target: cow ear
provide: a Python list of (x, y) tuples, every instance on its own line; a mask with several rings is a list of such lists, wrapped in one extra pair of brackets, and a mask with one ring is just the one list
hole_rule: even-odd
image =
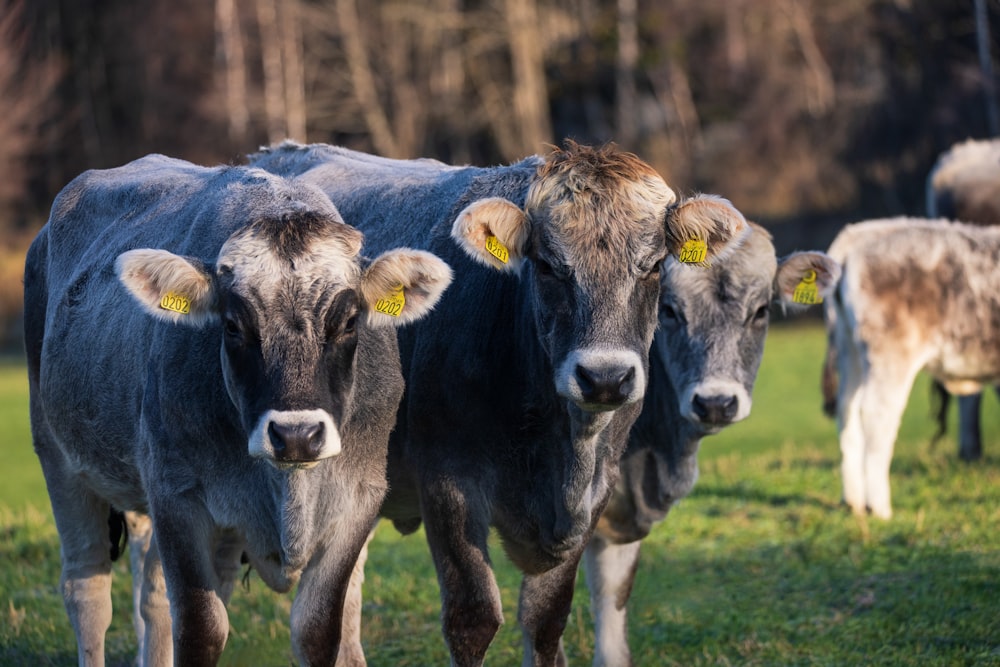
[(779, 260), (774, 286), (777, 297), (782, 306), (797, 308), (820, 303), (833, 292), (840, 278), (841, 270), (840, 264), (822, 251), (795, 252)]
[(115, 266), (118, 277), (131, 294), (150, 315), (162, 320), (197, 327), (203, 326), (218, 317), (213, 292), (212, 275), (199, 261), (175, 255), (165, 250), (149, 249), (139, 249), (124, 252), (117, 258)]
[(501, 271), (518, 272), (524, 256), (530, 229), (528, 218), (523, 210), (508, 200), (494, 197), (479, 200), (466, 207), (457, 217), (452, 227), (451, 236), (473, 259)]
[(666, 220), (666, 236), (668, 253), (676, 257), (683, 263), (703, 264), (714, 258), (722, 259), (739, 247), (750, 230), (750, 226), (742, 214), (726, 199), (713, 195), (700, 194), (680, 201), (667, 209)]
[(370, 326), (399, 326), (420, 319), (432, 309), (452, 280), (452, 269), (443, 261), (434, 255), (423, 251), (408, 249), (397, 249), (385, 253), (376, 258), (363, 273), (360, 290)]

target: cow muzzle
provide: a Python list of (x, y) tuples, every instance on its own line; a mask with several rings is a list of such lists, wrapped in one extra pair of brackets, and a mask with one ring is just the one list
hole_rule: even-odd
[(644, 394), (646, 381), (643, 364), (638, 354), (627, 350), (583, 349), (572, 352), (561, 365), (556, 375), (557, 393), (578, 405), (581, 409), (591, 412), (601, 412), (614, 410), (624, 405), (640, 400)]
[(681, 415), (690, 422), (697, 425), (708, 433), (716, 432), (726, 426), (746, 418), (750, 414), (751, 398), (744, 385), (733, 381), (714, 379), (691, 385), (684, 391), (680, 399)]
[(270, 409), (261, 416), (249, 440), (249, 454), (254, 457), (263, 458), (279, 468), (294, 467), (310, 467), (323, 459), (338, 455), (342, 449), (339, 433), (329, 414), (322, 410), (277, 411)]

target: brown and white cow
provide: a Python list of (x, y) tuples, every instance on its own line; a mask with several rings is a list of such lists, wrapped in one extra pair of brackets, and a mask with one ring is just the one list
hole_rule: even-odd
[[(932, 218), (941, 217), (973, 224), (1000, 225), (1000, 139), (976, 140), (971, 139), (955, 145), (941, 155), (928, 176), (927, 189), (927, 217)], [(959, 455), (964, 460), (976, 460), (982, 457), (982, 446), (980, 422), (981, 392), (958, 397), (959, 415)], [(940, 433), (945, 433), (949, 395), (935, 382), (942, 401), (939, 413)]]
[(451, 280), (448, 266), (423, 250), (388, 250), (372, 261), (361, 257), (362, 233), (344, 224), (328, 197), (313, 186), (243, 167), (206, 168), (154, 154), (116, 169), (87, 171), (64, 188), (26, 258), (24, 296), (32, 436), (46, 480), (62, 547), (61, 591), (76, 635), (80, 665), (104, 665), (104, 636), (111, 620), (111, 570), (108, 516), (128, 510), (135, 536), (149, 552), (133, 551), (133, 565), (141, 582), (140, 644), (143, 665), (208, 665), (218, 661), (230, 630), (225, 607), (244, 552), (267, 585), (282, 592), (298, 586), (290, 617), (293, 651), (304, 665), (332, 665), (338, 656), (344, 599), (351, 572), (385, 495), (387, 443), (403, 388), (395, 327), (425, 315)]
[(698, 475), (697, 456), (702, 439), (750, 415), (752, 390), (763, 353), (772, 301), (776, 298), (783, 308), (800, 309), (823, 300), (840, 276), (839, 266), (822, 252), (798, 252), (778, 260), (768, 231), (752, 224), (752, 233), (733, 253), (707, 267), (689, 266), (667, 258), (661, 276), (659, 323), (650, 354), (650, 375), (642, 412), (632, 429), (627, 449), (620, 462), (621, 476), (585, 553), (584, 563), (595, 626), (594, 667), (618, 667), (632, 664), (627, 638), (627, 604), (637, 572), (641, 541), (693, 487)]
[(704, 199), (681, 204), (656, 172), (634, 155), (610, 147), (594, 148), (572, 143), (502, 168), (452, 167), (428, 160), (390, 160), (331, 146), (285, 144), (252, 157), (252, 164), (317, 184), (336, 202), (346, 221), (364, 231), (367, 243), (376, 249), (401, 242), (438, 253), (454, 267), (457, 278), (429, 319), (399, 331), (407, 387), (390, 447), (390, 490), (382, 514), (409, 531), (423, 521), (441, 586), (443, 631), (455, 666), (480, 665), (504, 616), (487, 546), (491, 525), (497, 529), (507, 555), (524, 573), (519, 609), (527, 664), (554, 665), (561, 659), (561, 637), (570, 609), (579, 559), (617, 479), (618, 463), (647, 386), (649, 350), (656, 324), (661, 262), (669, 252), (697, 261), (709, 259), (746, 231), (745, 220), (717, 202)]
[(856, 513), (872, 512), (876, 517), (891, 518), (889, 471), (898, 426), (917, 372), (925, 370), (952, 394), (968, 395), (1000, 380), (1000, 270), (996, 267), (1000, 251), (1000, 227), (985, 227), (939, 220), (896, 218), (862, 222), (844, 227), (827, 252), (844, 267), (841, 282), (824, 307), (829, 342), (824, 386), (828, 403), (835, 398), (828, 393), (836, 387), (835, 403), (842, 459), (844, 500)]

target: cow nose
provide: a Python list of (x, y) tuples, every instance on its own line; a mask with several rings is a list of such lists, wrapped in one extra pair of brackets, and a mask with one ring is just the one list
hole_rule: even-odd
[(284, 424), (273, 421), (268, 424), (268, 432), (274, 451), (275, 459), (281, 461), (311, 461), (316, 459), (320, 452), (324, 441), (324, 425), (320, 422), (300, 424)]
[(731, 422), (738, 412), (738, 398), (734, 395), (723, 395), (703, 396), (695, 394), (692, 400), (693, 411), (702, 423), (717, 424), (723, 424)]
[(635, 389), (636, 375), (636, 370), (634, 366), (610, 366), (595, 368), (578, 364), (575, 370), (577, 383), (585, 403), (598, 405), (615, 406), (623, 404)]

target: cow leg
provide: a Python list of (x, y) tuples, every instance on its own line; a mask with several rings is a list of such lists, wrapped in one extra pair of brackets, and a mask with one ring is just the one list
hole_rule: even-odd
[[(145, 667), (166, 666), (174, 664), (173, 657), (174, 652), (170, 603), (168, 597), (163, 568), (155, 538), (150, 528), (149, 538), (146, 542), (145, 558), (138, 573), (140, 577), (140, 600), (138, 608), (144, 630), (140, 644), (141, 664)], [(133, 578), (137, 576), (133, 559)], [(133, 552), (131, 558), (137, 555)]]
[(68, 504), (76, 505), (70, 512), (67, 505), (54, 498), (52, 503), (60, 537), (62, 557), (61, 589), (65, 607), (76, 636), (80, 666), (97, 667), (105, 665), (104, 648), (105, 635), (112, 619), (110, 545), (108, 537), (107, 518), (110, 506), (82, 490), (72, 496)]
[(150, 544), (152, 533), (152, 525), (148, 516), (137, 512), (125, 512), (125, 517), (128, 533), (128, 540), (130, 567), (132, 577), (133, 623), (138, 643), (139, 651), (138, 667), (143, 667), (147, 664), (144, 657), (145, 653), (145, 623), (143, 619), (141, 610), (144, 575), (144, 564)]
[(108, 526), (109, 504), (92, 493), (74, 476), (65, 472), (62, 456), (57, 448), (48, 444), (48, 439), (38, 424), (33, 410), (32, 421), (35, 444), (46, 482), (60, 539), (62, 564), (60, 586), (66, 611), (75, 633), (78, 650), (78, 662), (81, 667), (100, 667), (105, 664), (104, 639), (112, 617), (110, 541)]
[[(229, 622), (224, 603), (219, 594), (219, 582), (215, 572), (215, 534), (210, 522), (199, 502), (187, 502), (175, 494), (160, 502), (150, 497), (154, 533), (146, 564), (145, 584), (156, 584), (158, 579), (165, 581), (173, 630), (174, 662), (179, 665), (216, 665), (228, 638)], [(148, 592), (153, 596), (147, 603), (161, 605), (156, 588)], [(157, 577), (156, 566), (162, 563), (162, 577)], [(150, 618), (144, 615), (148, 634)], [(158, 555), (156, 560), (149, 558)]]
[(861, 399), (861, 420), (865, 442), (864, 463), (866, 507), (878, 518), (887, 519), (892, 517), (889, 474), (894, 446), (902, 416), (918, 369), (900, 369), (888, 365), (880, 368), (872, 368)]
[(562, 638), (570, 611), (581, 552), (577, 552), (576, 557), (570, 557), (554, 568), (537, 575), (526, 575), (522, 581), (518, 612), (518, 617), (524, 634), (524, 667), (565, 667), (566, 660), (562, 644)]
[(590, 592), (591, 608), (595, 625), (595, 648), (593, 662), (593, 667), (624, 667), (633, 665), (628, 644), (627, 621), (627, 604), (633, 585), (638, 565), (641, 541), (622, 544), (614, 544), (595, 534), (588, 544), (583, 559), (587, 583)]
[(959, 417), (959, 455), (962, 460), (967, 461), (979, 460), (982, 456), (981, 429), (980, 421), (982, 392), (970, 395), (958, 397)]
[[(344, 607), (355, 566), (364, 547), (375, 522), (374, 517), (362, 525), (350, 525), (346, 518), (320, 554), (315, 556), (303, 573), (291, 610), (291, 635), (293, 651), (302, 665), (319, 666), (334, 665), (338, 659), (344, 618)], [(365, 514), (359, 510), (350, 514)]]
[(850, 343), (851, 333), (838, 330), (838, 341), (842, 344), (846, 344), (846, 349), (841, 349), (837, 356), (840, 377), (837, 402), (837, 423), (842, 460), (841, 467), (843, 490), (843, 499), (855, 514), (864, 514), (866, 510), (865, 479), (865, 436), (861, 419), (861, 386), (864, 370), (858, 348)]
[(352, 572), (344, 605), (341, 639), (337, 661), (337, 666), (352, 667), (363, 667), (366, 663), (361, 642), (361, 628), (363, 601), (362, 588), (364, 580), (364, 569), (367, 559), (369, 544), (374, 535), (374, 529), (369, 535), (359, 555)]
[(434, 561), (441, 590), (443, 632), (455, 667), (476, 667), (483, 664), (487, 649), (503, 621), (500, 595), (488, 554), (489, 515), (486, 500), (471, 484), (463, 490), (455, 478), (444, 478), (422, 485), (421, 512), (427, 539)]

